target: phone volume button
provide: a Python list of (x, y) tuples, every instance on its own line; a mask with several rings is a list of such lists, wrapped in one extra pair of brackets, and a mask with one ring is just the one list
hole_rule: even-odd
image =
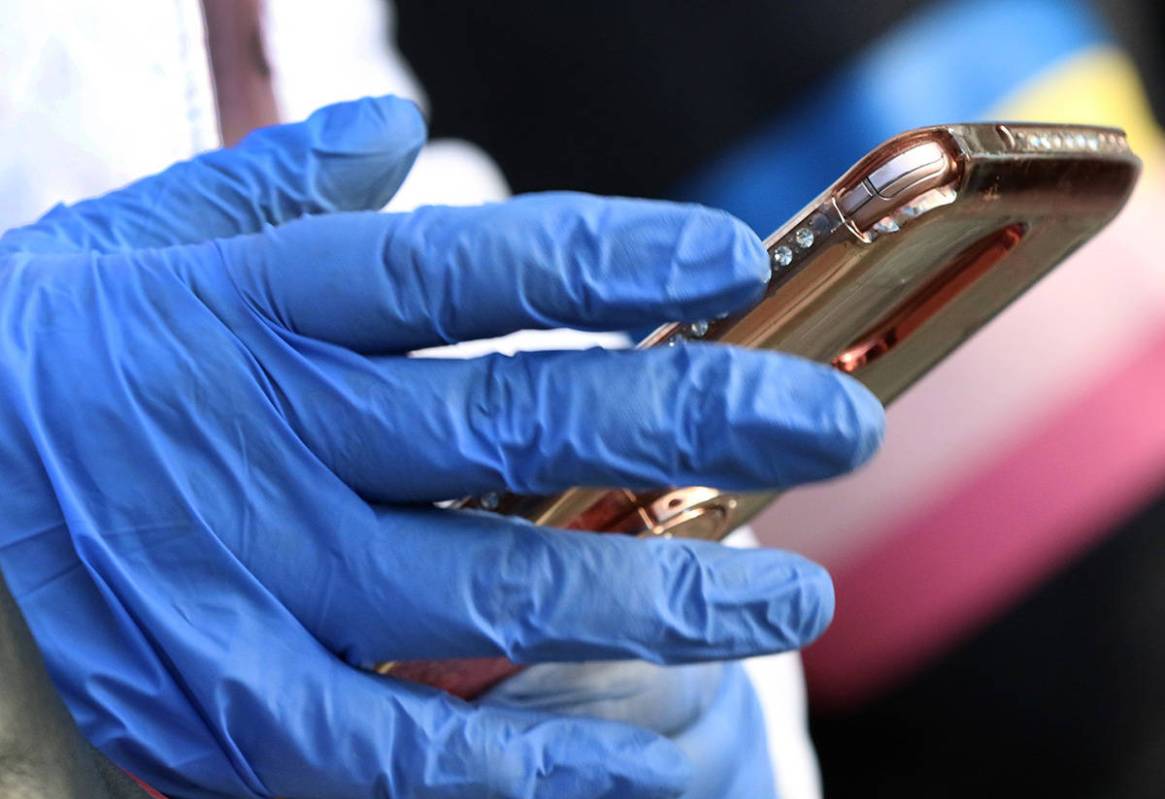
[(837, 209), (848, 218), (874, 197), (874, 191), (866, 179), (858, 185), (842, 194), (837, 201)]
[(945, 170), (945, 155), (941, 146), (935, 143), (928, 143), (913, 148), (897, 156), (871, 173), (866, 179), (874, 190), (883, 197), (892, 199), (906, 189)]

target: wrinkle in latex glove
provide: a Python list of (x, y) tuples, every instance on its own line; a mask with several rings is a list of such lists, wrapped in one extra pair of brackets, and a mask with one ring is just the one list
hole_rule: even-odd
[(737, 657), (798, 647), (820, 633), (832, 613), (831, 582), (819, 566), (781, 552), (729, 552), (711, 544), (636, 541), (541, 530), (521, 521), (417, 506), (416, 502), (490, 489), (551, 491), (577, 484), (698, 484), (739, 488), (779, 488), (845, 471), (868, 456), (881, 438), (882, 409), (859, 385), (825, 368), (787, 357), (708, 346), (638, 353), (546, 353), (453, 362), (403, 357), (417, 347), (543, 325), (618, 329), (725, 314), (760, 297), (769, 271), (759, 240), (735, 219), (703, 208), (557, 193), (471, 209), (432, 208), (405, 215), (373, 215), (400, 183), (423, 142), (424, 125), (412, 104), (389, 98), (332, 106), (303, 123), (258, 132), (233, 149), (212, 153), (102, 198), (55, 209), (39, 222), (0, 239), (0, 564), (71, 711), (90, 740), (118, 763), (174, 797), (647, 797), (680, 795), (693, 778), (691, 758), (665, 737), (637, 725), (462, 701), (362, 671), (369, 661), (502, 654), (531, 662), (635, 657), (670, 663)]
[(502, 683), (489, 694), (486, 701), (499, 706), (618, 721), (642, 727), (667, 737), (682, 750), (694, 767), (682, 799), (748, 799), (776, 797), (763, 712), (743, 665), (738, 662), (689, 664), (666, 667), (637, 661), (543, 664), (527, 670)]

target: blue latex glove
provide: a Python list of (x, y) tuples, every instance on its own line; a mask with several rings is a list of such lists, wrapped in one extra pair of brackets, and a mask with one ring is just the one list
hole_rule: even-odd
[(458, 361), (401, 357), (420, 347), (549, 325), (621, 330), (648, 322), (715, 317), (760, 297), (769, 270), (756, 236), (728, 215), (696, 207), (556, 193), (476, 208), (429, 208), (401, 216), (357, 212), (384, 205), (424, 142), (423, 121), (410, 103), (385, 98), (330, 107), (302, 124), (272, 128), (103, 198), (57, 210), (0, 240), (0, 560), (63, 696), (88, 737), (118, 763), (174, 796), (388, 797), (674, 796), (691, 781), (691, 764), (668, 739), (634, 726), (460, 701), (357, 668), (381, 660), (504, 655), (525, 662), (637, 657), (661, 663), (731, 658), (798, 647), (821, 632), (832, 612), (831, 585), (821, 568), (790, 554), (541, 530), (521, 521), (434, 508), (428, 501), (503, 488), (541, 494), (574, 485), (708, 484), (737, 489), (786, 486), (843, 472), (870, 456), (882, 433), (881, 407), (863, 388), (830, 370), (789, 357), (696, 345), (656, 351), (539, 353)]
[(738, 662), (660, 666), (640, 661), (609, 662), (541, 664), (519, 674), (494, 689), (486, 699), (491, 705), (619, 721), (642, 727), (669, 738), (693, 762), (692, 774), (682, 799), (771, 799), (776, 796), (763, 711), (744, 667)]

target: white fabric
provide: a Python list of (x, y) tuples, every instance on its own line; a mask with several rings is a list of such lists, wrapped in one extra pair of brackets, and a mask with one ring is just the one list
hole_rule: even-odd
[[(767, 738), (774, 771), (774, 783), (781, 799), (809, 799), (822, 796), (821, 780), (815, 752), (807, 730), (808, 706), (803, 669), (799, 653), (791, 652), (748, 659), (744, 664), (764, 712)], [(758, 543), (753, 528), (746, 526), (733, 532), (725, 541), (727, 545), (741, 547), (757, 547)]]
[(0, 21), (0, 225), (4, 228), (31, 221), (56, 203), (74, 201), (108, 190), (219, 143), (199, 3), (186, 0), (120, 0), (116, 4), (84, 0), (4, 0)]

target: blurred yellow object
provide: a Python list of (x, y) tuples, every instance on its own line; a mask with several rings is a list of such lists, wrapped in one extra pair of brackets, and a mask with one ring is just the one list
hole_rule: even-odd
[(1131, 147), (1142, 159), (1146, 173), (1157, 174), (1162, 160), (1162, 132), (1153, 118), (1141, 80), (1131, 60), (1121, 50), (1111, 47), (1100, 47), (1074, 54), (1037, 75), (999, 103), (987, 116), (993, 118), (1013, 120), (1105, 125), (1125, 129)]

